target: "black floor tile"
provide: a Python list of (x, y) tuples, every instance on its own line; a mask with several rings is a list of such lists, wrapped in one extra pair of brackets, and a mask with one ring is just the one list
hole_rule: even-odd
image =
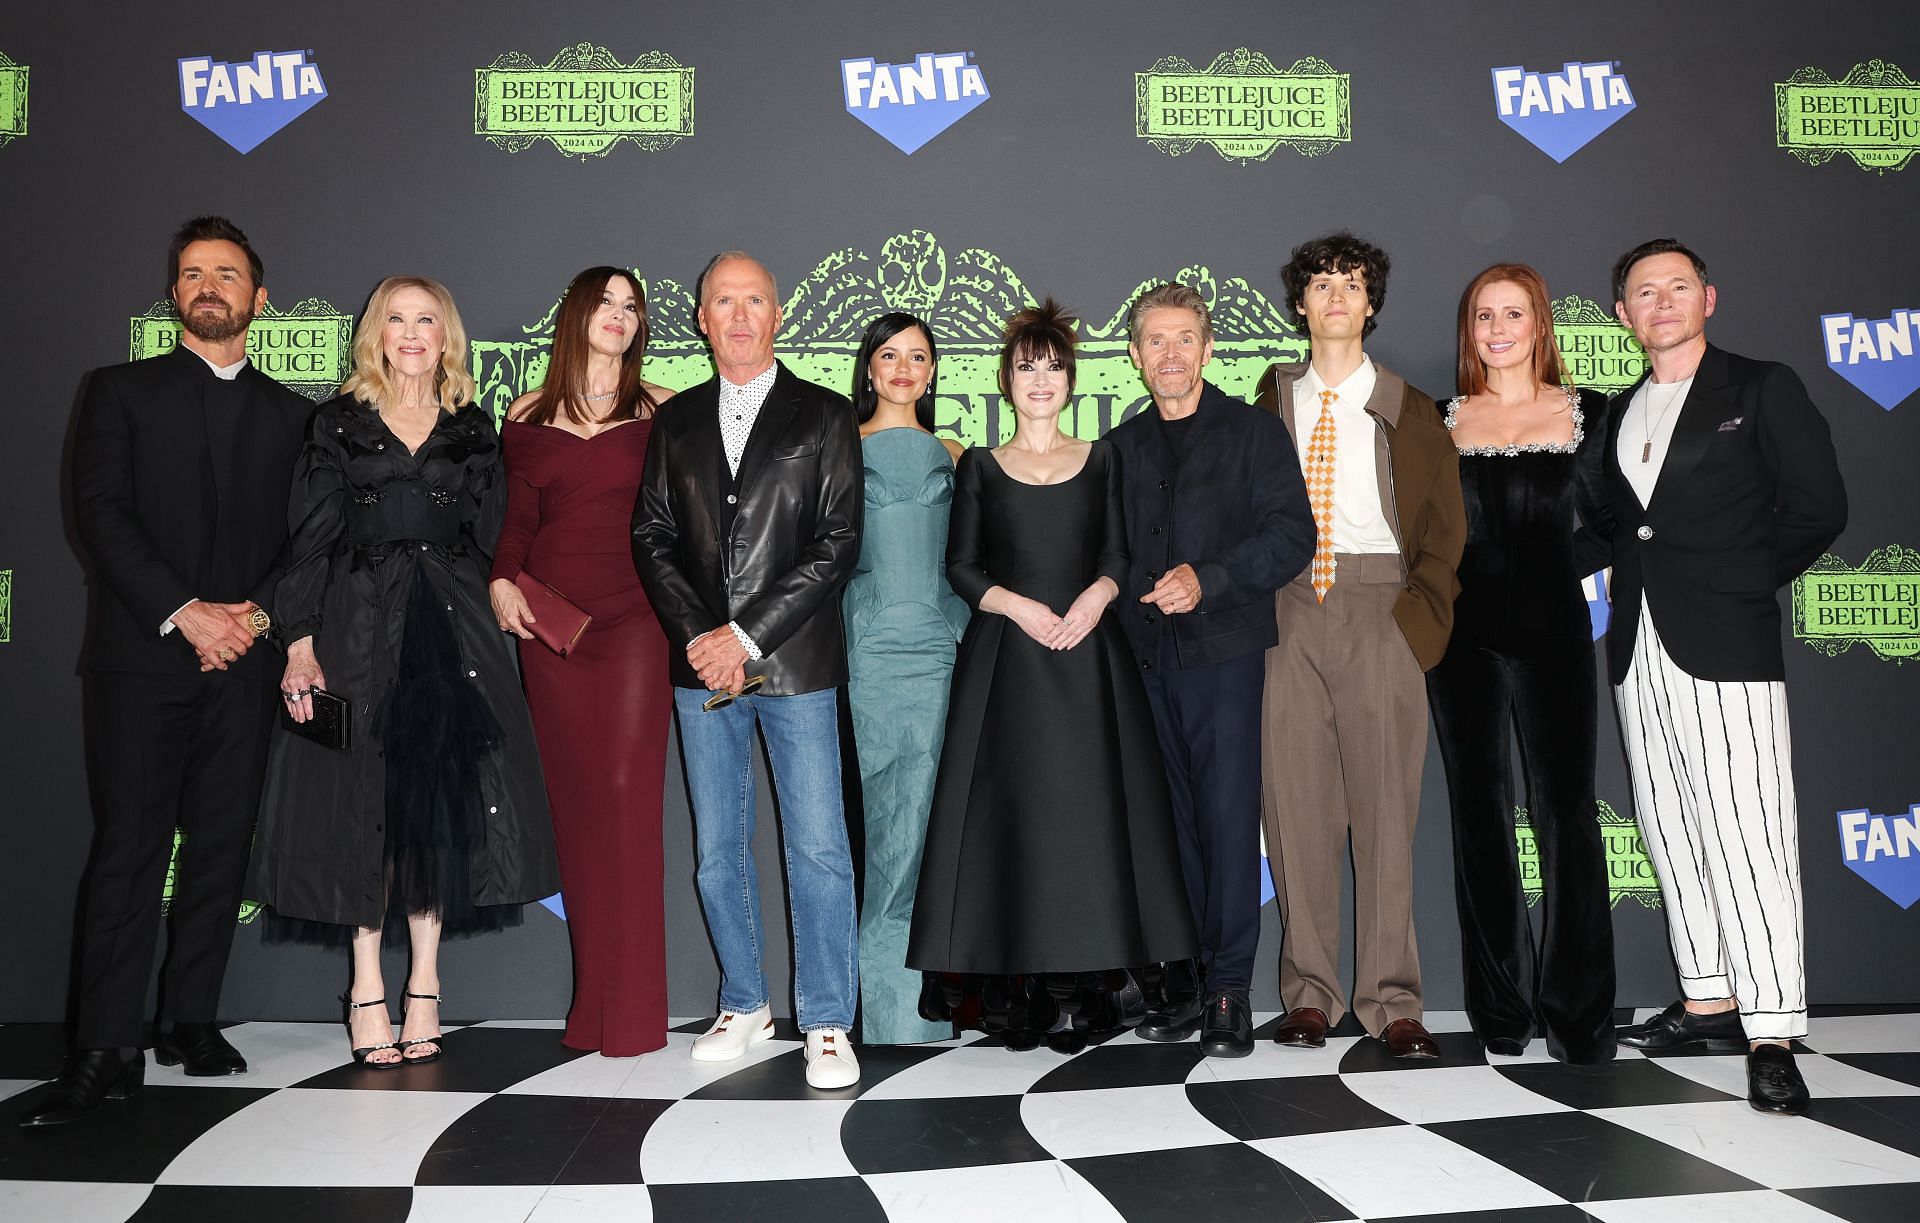
[(495, 1095), (462, 1114), (443, 1131), (423, 1157), (413, 1181), (420, 1185), (549, 1185), (555, 1181), (606, 1109), (607, 1099), (521, 1095)]
[(828, 1091), (817, 1090), (806, 1085), (804, 1047), (796, 1046), (791, 1051), (737, 1071), (690, 1094), (687, 1098), (698, 1100), (807, 1100), (856, 1098), (890, 1076), (939, 1054), (943, 1049), (909, 1045), (873, 1045), (856, 1049), (862, 1078), (851, 1088)]
[[(795, 1020), (789, 1017), (774, 1017), (775, 1033), (774, 1039), (794, 1041), (801, 1040), (803, 1035), (800, 1031)], [(678, 1033), (700, 1035), (706, 1033), (713, 1025), (716, 1015), (691, 1020), (671, 1027), (667, 1031)]]
[(1402, 1216), (1372, 1216), (1369, 1223), (1592, 1223), (1592, 1216), (1578, 1207), (1570, 1204), (1561, 1204), (1527, 1208), (1514, 1208)]
[(1920, 1183), (1905, 1183), (1788, 1190), (1787, 1194), (1850, 1223), (1911, 1223), (1920, 1216)]
[(1892, 1052), (1888, 1053), (1828, 1054), (1829, 1059), (1850, 1065), (1876, 1075), (1911, 1085), (1920, 1086), (1920, 1052)]
[(1629, 1130), (1583, 1113), (1572, 1112), (1519, 1117), (1490, 1118), (1431, 1124), (1423, 1127), (1479, 1154), (1568, 1200), (1601, 1200), (1755, 1190), (1763, 1187), (1706, 1161)]
[(1399, 1125), (1405, 1123), (1360, 1098), (1334, 1075), (1291, 1078), (1241, 1081), (1198, 1081), (1187, 1084), (1186, 1095), (1197, 1111), (1210, 1122), (1241, 1141)]
[[(9, 1114), (0, 1128), (0, 1180), (65, 1180), (89, 1182), (152, 1182), (174, 1158), (211, 1128), (273, 1091), (238, 1087), (147, 1087), (131, 1099), (104, 1101), (93, 1113), (70, 1125), (49, 1129), (21, 1130)], [(24, 1111), (39, 1103), (49, 1088), (42, 1085), (8, 1099), (8, 1108)]]
[(723, 1220), (750, 1219), (757, 1223), (827, 1223), (886, 1223), (885, 1212), (863, 1180), (853, 1177), (774, 1181), (649, 1186), (654, 1223), (716, 1223)]
[(1175, 1044), (1162, 1044), (1128, 1041), (1089, 1049), (1042, 1077), (1030, 1090), (1034, 1092), (1047, 1092), (1180, 1084), (1204, 1058), (1197, 1041)]
[[(1858, 1097), (1852, 1098), (1820, 1099), (1812, 1107), (1812, 1116), (1820, 1122), (1920, 1158), (1920, 1097)], [(1920, 1219), (1920, 1208), (1913, 1217)]]
[(606, 1107), (558, 1177), (556, 1183), (585, 1185), (630, 1184), (642, 1182), (640, 1155), (642, 1144), (651, 1125), (676, 1102), (667, 1100), (634, 1100), (616, 1099), (601, 1101)]
[[(1328, 1030), (1328, 1037), (1366, 1036), (1365, 1029), (1354, 1015), (1349, 1013)], [(1284, 1019), (1286, 1012), (1284, 1011), (1254, 1028), (1255, 1040), (1271, 1040), (1274, 1033)]]
[(349, 1064), (338, 1067), (294, 1085), (302, 1088), (463, 1092), (497, 1092), (588, 1054), (562, 1046), (560, 1030), (500, 1027), (472, 1027), (449, 1032), (441, 1041), (443, 1057), (426, 1065), (406, 1065), (390, 1070), (375, 1070)]
[(1809, 1018), (1824, 1018), (1869, 1015), (1908, 1014), (1915, 1010), (1913, 1003), (1884, 1003), (1880, 1004), (1849, 1004), (1809, 1005), (1808, 1012)]
[(225, 1220), (265, 1220), (278, 1223), (405, 1223), (410, 1213), (413, 1193), (409, 1188), (369, 1187), (342, 1188), (286, 1187), (156, 1186), (147, 1200), (127, 1223), (213, 1223)]
[(842, 1147), (857, 1172), (869, 1174), (994, 1165), (1050, 1160), (1052, 1155), (1028, 1134), (1020, 1119), (1021, 1097), (1011, 1095), (930, 1099), (856, 1101), (849, 1110), (839, 1130)]
[(0, 1079), (32, 1080), (55, 1078), (63, 1068), (69, 1045), (68, 1029), (62, 1023), (22, 1023), (0, 1025)]
[(1635, 1057), (1593, 1066), (1572, 1067), (1559, 1064), (1494, 1065), (1497, 1072), (1515, 1084), (1544, 1097), (1580, 1110), (1729, 1100), (1738, 1098), (1664, 1069), (1652, 1061)]
[(1320, 1223), (1351, 1219), (1355, 1216), (1304, 1177), (1249, 1147), (1231, 1144), (1075, 1159), (1064, 1161), (1093, 1185), (1129, 1223), (1162, 1223), (1166, 1220), (1203, 1220), (1207, 1223)]
[[(1669, 1050), (1640, 1050), (1644, 1057), (1655, 1060), (1669, 1058), (1737, 1055), (1739, 1051), (1732, 1053), (1710, 1049), (1701, 1044), (1696, 1043)], [(1815, 1052), (1799, 1040), (1790, 1043), (1790, 1050), (1798, 1056)]]
[(1471, 1032), (1432, 1033), (1441, 1055), (1436, 1059), (1403, 1059), (1392, 1056), (1382, 1041), (1364, 1037), (1355, 1043), (1342, 1058), (1339, 1068), (1341, 1073), (1413, 1070), (1488, 1064), (1480, 1039)]

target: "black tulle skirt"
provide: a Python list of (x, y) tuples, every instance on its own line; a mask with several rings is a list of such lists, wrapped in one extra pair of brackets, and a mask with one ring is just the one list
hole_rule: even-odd
[[(478, 782), (480, 760), (499, 746), (502, 730), (481, 693), (466, 677), (448, 613), (436, 599), (422, 567), (412, 575), (393, 687), (375, 716), (373, 730), (381, 741), (385, 766), (384, 845), (387, 897), (382, 943), (390, 947), (406, 944), (408, 917), (437, 913), (443, 939), (517, 926), (524, 917), (521, 904), (476, 906), (472, 901), (471, 864), (485, 839), (484, 808)], [(266, 936), (269, 942), (298, 942), (340, 947), (350, 941), (355, 930), (350, 926), (288, 918), (270, 910)]]

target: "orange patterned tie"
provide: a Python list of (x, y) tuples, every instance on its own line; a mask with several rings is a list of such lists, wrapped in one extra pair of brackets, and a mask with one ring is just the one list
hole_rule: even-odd
[(1317, 533), (1315, 554), (1312, 561), (1311, 581), (1317, 600), (1323, 602), (1335, 579), (1335, 559), (1332, 542), (1334, 493), (1334, 470), (1336, 427), (1331, 405), (1338, 399), (1337, 392), (1322, 389), (1319, 393), (1322, 411), (1310, 437), (1304, 474)]

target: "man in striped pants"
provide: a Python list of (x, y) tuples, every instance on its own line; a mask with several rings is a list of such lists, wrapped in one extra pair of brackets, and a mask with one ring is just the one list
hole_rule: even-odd
[(1797, 825), (1777, 593), (1827, 550), (1846, 523), (1846, 499), (1828, 429), (1795, 373), (1783, 365), (1736, 356), (1707, 344), (1703, 328), (1717, 301), (1702, 260), (1675, 240), (1657, 239), (1630, 250), (1613, 268), (1616, 313), (1649, 354), (1650, 374), (1612, 402), (1606, 445), (1592, 452), (1582, 508), (1591, 532), (1612, 549), (1614, 611), (1607, 652), (1641, 829), (1662, 888), (1683, 998), (1649, 1021), (1621, 1031), (1620, 1043), (1652, 1051), (1702, 1043), (1710, 1049), (1748, 1050), (1749, 1102), (1762, 1112), (1804, 1112), (1809, 1098), (1789, 1044), (1806, 1033), (1806, 991)]

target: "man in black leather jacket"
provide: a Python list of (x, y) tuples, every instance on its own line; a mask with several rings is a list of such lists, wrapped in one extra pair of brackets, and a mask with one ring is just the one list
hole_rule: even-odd
[(846, 398), (797, 377), (774, 358), (773, 341), (782, 317), (772, 276), (757, 261), (737, 250), (714, 257), (700, 279), (698, 319), (714, 353), (717, 377), (670, 399), (659, 411), (633, 521), (633, 549), (638, 572), (670, 641), (670, 667), (696, 826), (699, 892), (721, 969), (720, 1016), (692, 1048), (695, 1061), (729, 1061), (773, 1034), (754, 862), (750, 851), (755, 805), (749, 754), (756, 722), (764, 735), (780, 800), (791, 907), (798, 1025), (806, 1036), (807, 1080), (818, 1089), (851, 1086), (860, 1072), (847, 1038), (857, 997), (857, 947), (853, 874), (842, 805), (836, 690), (847, 678), (839, 595), (857, 559), (863, 502), (863, 473), (856, 427)]

